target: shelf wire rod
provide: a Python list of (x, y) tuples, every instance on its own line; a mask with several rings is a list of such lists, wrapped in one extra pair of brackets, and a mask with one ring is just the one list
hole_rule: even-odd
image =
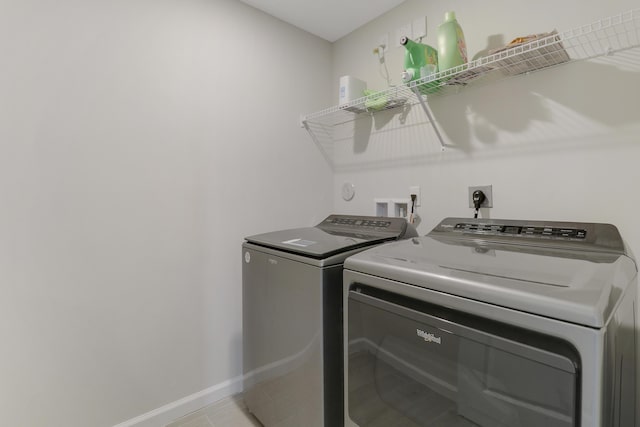
[(441, 134), (435, 122), (434, 117), (429, 106), (428, 106), (423, 97), (416, 86), (410, 88), (414, 93), (418, 99), (433, 128), (440, 143), (442, 151), (445, 151), (445, 145)]
[(306, 119), (302, 123), (304, 127), (312, 138), (314, 142), (325, 159), (329, 164), (333, 170), (335, 170), (334, 163), (332, 158), (329, 154), (316, 134), (311, 128), (309, 123)]

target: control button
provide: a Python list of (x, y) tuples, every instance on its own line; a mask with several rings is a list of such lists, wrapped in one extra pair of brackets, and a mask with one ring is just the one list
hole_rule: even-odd
[(533, 235), (541, 235), (543, 232), (543, 228), (539, 227), (525, 227), (523, 228), (523, 232), (524, 234)]
[(503, 233), (512, 234), (520, 234), (520, 227), (514, 226), (506, 226), (501, 230)]
[(566, 238), (575, 237), (576, 233), (576, 230), (574, 229), (559, 229), (558, 231), (558, 235), (562, 237), (568, 237)]

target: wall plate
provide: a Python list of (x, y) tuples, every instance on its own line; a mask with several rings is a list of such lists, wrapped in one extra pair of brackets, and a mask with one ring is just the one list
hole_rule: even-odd
[(413, 40), (416, 40), (427, 37), (427, 17), (425, 16), (414, 20), (412, 24), (412, 34)]
[(486, 186), (480, 186), (468, 187), (468, 200), (470, 208), (474, 208), (473, 199), (472, 195), (475, 190), (480, 190), (484, 193), (486, 198), (480, 206), (482, 208), (492, 208), (493, 206), (492, 185), (488, 185)]

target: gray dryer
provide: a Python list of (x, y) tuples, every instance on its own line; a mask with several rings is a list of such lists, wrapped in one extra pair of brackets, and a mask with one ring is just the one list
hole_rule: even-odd
[(635, 425), (637, 346), (637, 266), (616, 228), (609, 224), (446, 218), (426, 236), (379, 246), (347, 258), (344, 271), (345, 337), (345, 425), (358, 427), (385, 425), (421, 426), (542, 427), (631, 427)]

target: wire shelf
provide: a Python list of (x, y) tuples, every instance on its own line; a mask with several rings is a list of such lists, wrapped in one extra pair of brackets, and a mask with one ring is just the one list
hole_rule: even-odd
[(640, 9), (634, 9), (572, 30), (561, 32), (554, 31), (550, 33), (533, 36), (525, 42), (513, 44), (463, 65), (450, 69), (413, 81), (406, 85), (394, 87), (352, 101), (344, 105), (331, 107), (302, 117), (302, 124), (309, 132), (316, 143), (326, 147), (326, 138), (332, 138), (331, 127), (357, 120), (359, 116), (376, 114), (382, 111), (396, 109), (405, 105), (421, 104), (434, 128), (444, 149), (444, 144), (431, 117), (428, 105), (428, 99), (461, 92), (462, 87), (491, 82), (510, 77), (533, 72), (570, 62), (611, 55), (617, 52), (640, 46)]

